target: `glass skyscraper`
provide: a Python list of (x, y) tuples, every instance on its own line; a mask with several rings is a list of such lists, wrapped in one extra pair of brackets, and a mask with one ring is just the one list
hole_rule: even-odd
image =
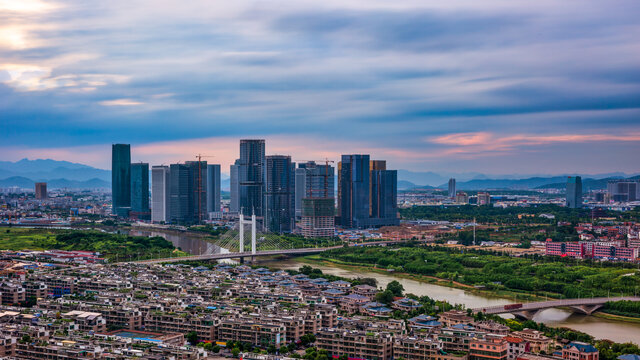
[(119, 216), (127, 217), (131, 204), (131, 159), (130, 144), (112, 144), (112, 213), (116, 214)]
[[(206, 196), (207, 166), (207, 162), (188, 161), (183, 164), (172, 164), (169, 171), (170, 177), (170, 205), (169, 218), (172, 223), (178, 223), (189, 224), (198, 223), (205, 218), (207, 211)], [(200, 177), (197, 175), (200, 170)]]
[(369, 226), (369, 218), (370, 212), (369, 208), (370, 178), (370, 159), (369, 155), (342, 155), (339, 165), (339, 213), (341, 225), (346, 228), (365, 228)]
[(263, 207), (265, 222), (264, 220), (265, 230), (278, 233), (291, 232), (294, 226), (295, 216), (294, 190), (295, 184), (294, 175), (295, 165), (291, 161), (291, 157), (282, 155), (266, 156), (266, 163), (265, 177), (266, 183), (265, 190), (264, 209)]
[(221, 210), (220, 202), (221, 180), (220, 169), (220, 165), (216, 164), (211, 164), (207, 166), (207, 180), (206, 184), (207, 200), (207, 212), (220, 212)]
[(136, 217), (142, 219), (150, 219), (149, 196), (149, 163), (135, 163), (131, 165), (131, 213)]
[(263, 216), (263, 199), (265, 183), (264, 184), (265, 161), (265, 140), (260, 139), (258, 140), (242, 139), (240, 142), (240, 158), (238, 164), (238, 180), (239, 210), (248, 215), (255, 213), (256, 216)]
[(157, 222), (168, 222), (170, 214), (170, 185), (169, 166), (153, 166), (151, 171), (152, 175), (152, 221)]
[(566, 193), (566, 206), (569, 208), (582, 208), (583, 199), (582, 198), (582, 182), (580, 176), (571, 177), (571, 176), (567, 178)]

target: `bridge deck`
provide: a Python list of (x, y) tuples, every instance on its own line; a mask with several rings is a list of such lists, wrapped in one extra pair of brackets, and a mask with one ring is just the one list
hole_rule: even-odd
[(569, 299), (535, 302), (523, 303), (521, 307), (509, 308), (509, 306), (517, 305), (519, 304), (512, 304), (472, 309), (475, 312), (483, 312), (487, 314), (492, 314), (515, 313), (525, 311), (535, 311), (550, 308), (589, 305), (601, 305), (609, 301), (619, 301), (623, 300), (632, 301), (640, 301), (640, 297), (602, 297), (598, 298), (589, 298)]

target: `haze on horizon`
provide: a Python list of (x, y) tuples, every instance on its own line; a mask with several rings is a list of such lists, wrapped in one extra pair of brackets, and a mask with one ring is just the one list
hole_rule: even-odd
[(266, 138), (268, 153), (291, 154), (295, 160), (338, 158), (341, 153), (366, 153), (389, 161), (390, 167), (418, 171), (497, 174), (636, 172), (640, 136), (640, 3), (635, 0), (597, 1), (543, 0), (525, 4), (508, 0), (414, 1), (357, 0), (235, 2), (122, 0), (91, 2), (76, 0), (0, 0), (0, 160), (51, 158), (110, 168), (110, 143), (132, 143), (132, 160), (160, 164), (193, 159), (199, 153), (217, 156), (208, 160), (227, 166), (237, 157), (239, 138)]

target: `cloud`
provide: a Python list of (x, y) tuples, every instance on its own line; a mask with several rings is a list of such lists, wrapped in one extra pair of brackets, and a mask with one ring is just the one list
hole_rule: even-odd
[(145, 103), (139, 101), (123, 98), (125, 99), (121, 99), (107, 100), (99, 102), (100, 105), (107, 106), (135, 106), (142, 105)]
[[(72, 145), (87, 147), (122, 142), (155, 149), (169, 158), (185, 157), (187, 153), (172, 155), (169, 147), (209, 149), (230, 159), (240, 137), (265, 137), (275, 144), (296, 143), (291, 152), (307, 154), (306, 143), (313, 144), (314, 155), (322, 155), (323, 145), (328, 153), (363, 152), (379, 153), (406, 167), (449, 170), (460, 166), (497, 170), (512, 157), (545, 156), (548, 147), (564, 153), (572, 146), (590, 144), (583, 154), (608, 154), (614, 161), (580, 165), (599, 167), (625, 167), (634, 162), (613, 152), (633, 151), (636, 142), (625, 137), (640, 132), (640, 69), (638, 45), (640, 3), (634, 0), (584, 0), (580, 6), (556, 0), (542, 0), (526, 5), (506, 0), (440, 2), (404, 0), (282, 1), (270, 4), (244, 0), (225, 2), (167, 0), (163, 2), (116, 0), (96, 4), (80, 0), (56, 2), (46, 0), (0, 1), (0, 156), (6, 156), (5, 148), (47, 151)], [(587, 134), (590, 140), (568, 140), (564, 134)], [(206, 141), (219, 142), (229, 147), (206, 147)], [(599, 140), (588, 134), (610, 134), (609, 138)]]
[(450, 146), (446, 151), (447, 153), (456, 154), (472, 155), (476, 157), (485, 155), (487, 153), (512, 151), (518, 148), (527, 147), (542, 147), (557, 144), (587, 143), (592, 144), (600, 142), (631, 142), (640, 143), (640, 132), (621, 135), (605, 134), (563, 134), (543, 135), (525, 134), (501, 135), (496, 133), (482, 132), (474, 133), (458, 133), (439, 136), (425, 139), (427, 142)]

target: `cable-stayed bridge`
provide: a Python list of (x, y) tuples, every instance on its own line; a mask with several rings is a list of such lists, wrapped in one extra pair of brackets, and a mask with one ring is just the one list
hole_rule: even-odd
[[(249, 221), (243, 215), (234, 229), (227, 231), (212, 243), (216, 248), (215, 253), (174, 257), (139, 260), (128, 262), (145, 264), (178, 262), (192, 260), (215, 260), (239, 258), (242, 260), (246, 258), (253, 258), (262, 256), (285, 255), (302, 255), (318, 253), (343, 247), (344, 243), (340, 241), (318, 240), (314, 243), (299, 244), (285, 238), (278, 234), (258, 231), (256, 227), (256, 217), (252, 216)], [(355, 246), (366, 246), (383, 245), (401, 242), (396, 240), (384, 240), (351, 245)]]

